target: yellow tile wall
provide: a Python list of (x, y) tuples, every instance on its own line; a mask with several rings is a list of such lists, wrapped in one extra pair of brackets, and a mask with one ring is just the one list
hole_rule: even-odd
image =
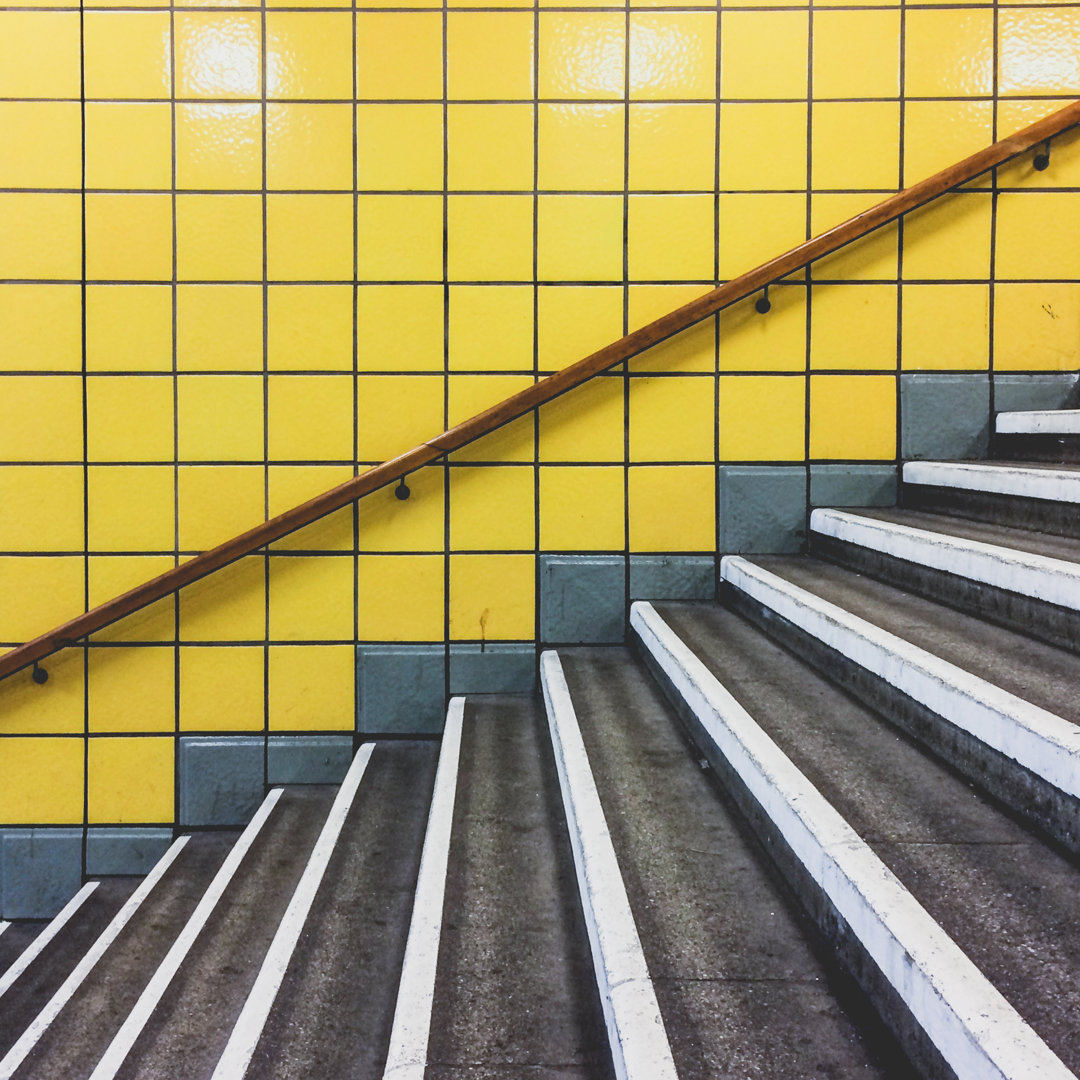
[[(545, 0), (269, 3), (262, 9), (211, 0), (70, 5), (32, 2), (0, 13), (0, 648), (8, 648), (423, 439), (791, 245), (1046, 113), (1079, 92), (1080, 6), (758, 2), (713, 8), (667, 0), (564, 6)], [(178, 733), (350, 730), (354, 724), (354, 645), (359, 641), (532, 640), (539, 552), (708, 552), (716, 547), (715, 467), (722, 462), (891, 461), (897, 456), (896, 399), (899, 372), (1075, 370), (1080, 342), (1080, 150), (1075, 133), (1056, 141), (1050, 170), (1036, 174), (1027, 158), (774, 288), (767, 318), (743, 303), (417, 477), (407, 504), (386, 490), (53, 658), (44, 689), (22, 674), (0, 685), (0, 823), (152, 823), (172, 820), (174, 745)]]

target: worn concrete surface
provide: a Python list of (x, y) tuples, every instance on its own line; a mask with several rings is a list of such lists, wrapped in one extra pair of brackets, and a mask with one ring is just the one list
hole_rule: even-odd
[(48, 920), (27, 920), (11, 923), (0, 937), (0, 975), (3, 975), (34, 939), (48, 924)]

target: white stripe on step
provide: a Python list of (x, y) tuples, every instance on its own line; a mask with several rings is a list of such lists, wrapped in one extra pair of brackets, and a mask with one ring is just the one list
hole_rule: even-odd
[(80, 987), (105, 952), (127, 924), (150, 892), (172, 864), (189, 840), (189, 836), (181, 836), (175, 841), (133, 893), (65, 981), (0, 1062), (0, 1080), (10, 1080), (56, 1017)]
[(996, 431), (1000, 434), (1080, 434), (1080, 410), (1062, 410), (1055, 410), (998, 412), (996, 419)]
[(10, 922), (0, 921), (0, 936), (11, 926)]
[(455, 696), (449, 704), (428, 820), (384, 1075), (384, 1080), (423, 1080), (432, 1015), (450, 843), (456, 792), (465, 698)]
[(91, 1080), (110, 1080), (117, 1074), (156, 1007), (209, 919), (222, 895), (282, 794), (281, 787), (271, 790), (228, 854), (198, 905), (115, 1036), (91, 1075)]
[(268, 1018), (300, 936), (374, 748), (374, 744), (368, 743), (359, 750), (340, 788), (298, 884), (215, 1070), (212, 1080), (237, 1080), (245, 1074)]
[(902, 474), (904, 483), (909, 484), (952, 488), (1071, 503), (1080, 502), (1080, 469), (1055, 469), (988, 464), (912, 461), (904, 463)]
[(4, 994), (60, 931), (99, 885), (98, 881), (86, 883), (80, 890), (29, 945), (24, 951), (0, 977), (0, 997)]

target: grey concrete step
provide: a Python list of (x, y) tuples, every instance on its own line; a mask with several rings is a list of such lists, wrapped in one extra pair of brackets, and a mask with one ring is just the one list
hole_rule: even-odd
[(1055, 410), (999, 412), (995, 419), (995, 428), (991, 440), (992, 456), (1003, 458), (1064, 463), (1080, 463), (1080, 409), (1057, 409)]
[(907, 1076), (911, 1071), (881, 1026), (867, 1015), (863, 1001), (825, 957), (819, 939), (741, 819), (692, 748), (658, 686), (626, 649), (568, 649), (559, 652), (676, 1064), (681, 1080), (725, 1076)]
[(6, 928), (0, 936), (0, 977), (28, 946), (47, 924), (48, 920), (20, 920), (7, 923)]
[(1076, 1038), (1075, 1016), (1080, 1015), (1080, 938), (1061, 929), (1071, 925), (1080, 876), (1076, 862), (1060, 854), (972, 789), (964, 779), (916, 747), (896, 728), (859, 703), (734, 612), (717, 605), (662, 604), (657, 608), (667, 623), (896, 876), (1069, 1069), (1080, 1069), (1080, 1043)]

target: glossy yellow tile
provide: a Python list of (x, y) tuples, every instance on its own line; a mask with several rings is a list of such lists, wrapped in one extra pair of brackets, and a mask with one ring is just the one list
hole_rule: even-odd
[(6, 148), (0, 159), (0, 186), (14, 188), (78, 188), (81, 184), (81, 149), (82, 145), (80, 107), (77, 102), (44, 102), (0, 101), (0, 144)]
[[(357, 587), (360, 639), (376, 641), (426, 641), (442, 639), (444, 622), (443, 603), (444, 562), (442, 555), (361, 555), (357, 561)], [(402, 604), (402, 596), (410, 596), (410, 603)]]
[(532, 467), (458, 467), (450, 470), (450, 550), (532, 550), (535, 545), (534, 503), (534, 480)]
[(82, 470), (79, 466), (33, 465), (0, 465), (0, 504), (6, 509), (0, 520), (0, 551), (80, 551), (83, 543), (83, 489)]
[(720, 88), (723, 98), (751, 99), (805, 98), (807, 93), (808, 13), (800, 11), (776, 11), (772, 12), (732, 11), (721, 14)]
[[(716, 356), (715, 319), (706, 319), (631, 359), (627, 365), (631, 373), (659, 372), (664, 373), (712, 372), (715, 368)], [(631, 285), (628, 291), (627, 304), (628, 326), (632, 331), (640, 328), (704, 294), (709, 289), (701, 284), (677, 285)]]
[(324, 286), (271, 286), (267, 295), (267, 365), (270, 370), (352, 370), (353, 290), (348, 286)]
[(262, 369), (263, 305), (261, 287), (254, 285), (182, 285), (177, 288), (177, 368), (181, 371), (258, 371)]
[(176, 197), (176, 253), (178, 278), (185, 281), (202, 281), (257, 280), (262, 277), (262, 199), (253, 195), (181, 195)]
[[(881, 228), (830, 256), (814, 263), (810, 270), (814, 280), (851, 280), (896, 279), (898, 271), (898, 241), (897, 226), (893, 224)], [(839, 223), (853, 217), (879, 200), (879, 196), (870, 193), (850, 194), (818, 193), (813, 196), (811, 211), (811, 234), (817, 236)]]
[(923, 279), (986, 279), (990, 273), (990, 252), (992, 201), (988, 193), (971, 192), (948, 195), (906, 217), (904, 223), (903, 273), (906, 278)]
[[(1052, 141), (1049, 165), (1044, 171), (1036, 170), (1033, 163), (1036, 155), (1044, 150), (1044, 144), (999, 168), (997, 174), (999, 186), (1004, 188), (1019, 187), (1030, 189), (1074, 188), (1080, 186), (1080, 156), (1077, 152), (1080, 141), (1077, 130), (1073, 128), (1054, 137)], [(1047, 115), (1052, 106), (1059, 104), (1042, 99), (1031, 100), (1013, 99), (1000, 102), (998, 112), (998, 131), (1004, 137)]]
[(363, 552), (439, 551), (443, 544), (444, 505), (443, 468), (427, 468), (408, 475), (407, 483), (411, 493), (407, 501), (398, 499), (391, 487), (358, 501), (358, 549)]
[(993, 86), (993, 13), (988, 9), (954, 8), (912, 10), (907, 13), (905, 37), (905, 94), (917, 97), (965, 97), (991, 94)]
[(716, 416), (711, 381), (692, 377), (641, 377), (630, 380), (629, 411), (629, 461), (636, 462), (713, 461), (714, 452)]
[(262, 647), (234, 646), (188, 646), (180, 648), (180, 697), (179, 726), (181, 731), (258, 731), (263, 729), (265, 708), (263, 654)]
[(259, 524), (264, 518), (264, 473), (260, 466), (217, 465), (213, 466), (181, 466), (177, 472), (177, 504), (179, 545), (182, 550), (205, 550)]
[(624, 184), (624, 114), (622, 105), (574, 103), (542, 104), (537, 106), (538, 185), (541, 190), (602, 191), (621, 190)]
[(1000, 94), (1063, 95), (1076, 96), (1080, 91), (1080, 14), (1074, 7), (1048, 8), (1041, 6), (1002, 11), (998, 25), (999, 51), (999, 90)]
[(761, 376), (721, 376), (719, 390), (719, 456), (722, 461), (796, 461), (804, 458), (806, 384), (804, 378), (765, 375)]
[(292, 99), (351, 99), (353, 95), (352, 18), (348, 12), (268, 12), (266, 19), (266, 84), (268, 97)]
[(275, 641), (305, 641), (351, 640), (353, 635), (353, 562), (350, 556), (288, 556), (279, 555), (270, 558), (269, 590), (270, 636)]
[(807, 109), (803, 103), (768, 102), (764, 103), (725, 103), (720, 106), (719, 136), (719, 182), (721, 190), (734, 191), (805, 190), (807, 182), (806, 136), (807, 130)]
[[(534, 380), (528, 375), (453, 374), (447, 381), (447, 417), (450, 428), (462, 422), (532, 384)], [(533, 419), (527, 415), (509, 425), (457, 452), (454, 456), (455, 461), (530, 461), (533, 456)]]
[(556, 370), (584, 357), (617, 339), (622, 333), (622, 288), (590, 285), (586, 286), (540, 286), (537, 291), (537, 331), (540, 371)]
[(951, 101), (908, 101), (905, 105), (904, 140), (904, 185), (910, 186), (993, 142), (993, 102), (976, 100)]
[(630, 59), (629, 88), (631, 97), (640, 100), (715, 98), (717, 86), (716, 43), (716, 15), (710, 12), (674, 12), (668, 13), (632, 12), (630, 16)]
[[(356, 343), (358, 368), (362, 371), (441, 371), (443, 367), (444, 333), (444, 304), (442, 287), (435, 285), (367, 285), (356, 290), (357, 326)], [(410, 332), (402, 334), (403, 326), (408, 326)]]
[(146, 375), (135, 378), (118, 375), (97, 375), (86, 381), (86, 436), (88, 460), (99, 462), (160, 462), (173, 460), (173, 423), (174, 403), (172, 378), (165, 376)]
[(636, 552), (679, 552), (715, 550), (715, 472), (710, 466), (634, 466), (629, 471), (628, 485), (630, 550)]
[(527, 286), (452, 286), (449, 291), (449, 315), (448, 358), (450, 371), (516, 370), (531, 371), (533, 367), (533, 289)]
[(530, 190), (533, 186), (534, 126), (533, 106), (529, 105), (509, 104), (467, 104), (449, 106), (447, 115), (448, 185), (450, 190), (503, 191)]
[(81, 274), (81, 256), (82, 248), (80, 195), (30, 192), (0, 193), (0, 233), (6, 240), (0, 248), (0, 279), (43, 279), (78, 280)]
[(845, 459), (890, 460), (896, 456), (896, 382), (893, 377), (880, 375), (815, 375), (810, 378), (810, 456), (814, 459)]
[(81, 380), (75, 376), (54, 376), (43, 378), (26, 375), (4, 375), (0, 380), (0, 460), (18, 462), (79, 461), (82, 457), (83, 428)]
[(806, 200), (804, 195), (774, 193), (724, 194), (719, 197), (719, 274), (721, 278), (731, 278), (749, 270), (770, 258), (800, 243), (805, 239)]
[(268, 717), (270, 729), (276, 731), (307, 730), (338, 730), (351, 731), (355, 726), (355, 649), (350, 646), (272, 646), (269, 651), (269, 678)]
[(622, 550), (624, 543), (625, 521), (624, 477), (621, 466), (581, 466), (577, 467), (543, 467), (540, 471), (540, 548), (546, 551)]
[(174, 547), (175, 525), (174, 481), (172, 466), (93, 466), (87, 469), (87, 525), (89, 548), (97, 552), (150, 551), (168, 551)]
[(554, 400), (539, 410), (539, 455), (543, 462), (609, 462), (622, 461), (624, 457), (624, 391), (622, 377), (599, 377)]
[(86, 272), (89, 279), (141, 281), (168, 280), (172, 275), (172, 209), (170, 197), (166, 195), (92, 194), (86, 196)]
[(177, 12), (174, 18), (174, 43), (176, 70), (176, 92), (178, 97), (213, 98), (258, 98), (261, 92), (262, 76), (261, 28), (259, 15), (245, 12), (211, 11)]
[(274, 375), (267, 380), (267, 408), (269, 439), (269, 455), (272, 460), (351, 460), (353, 451), (353, 383), (350, 375)]
[(446, 40), (446, 71), (448, 96), (452, 99), (527, 100), (533, 97), (533, 17), (529, 12), (451, 12), (447, 17)]
[(714, 188), (716, 125), (716, 109), (714, 105), (666, 104), (630, 105), (628, 175), (630, 188), (635, 190), (710, 191)]
[(783, 371), (802, 370), (806, 361), (806, 321), (805, 288), (798, 286), (773, 285), (768, 293), (772, 309), (764, 316), (755, 309), (756, 297), (738, 303), (720, 313), (718, 351), (720, 371)]
[(998, 200), (995, 251), (997, 276), (1004, 278), (1080, 278), (1080, 248), (1075, 242), (1080, 226), (1080, 193), (1023, 192), (1019, 193), (1003, 193)]
[(356, 106), (357, 137), (357, 180), (359, 190), (408, 191), (425, 191), (440, 190), (443, 186), (443, 113), (441, 105), (372, 103)]
[(896, 97), (899, 92), (900, 46), (900, 13), (895, 10), (860, 10), (826, 11), (815, 10), (813, 14), (813, 91), (816, 98)]
[(220, 190), (254, 190), (262, 187), (262, 107), (258, 104), (230, 103), (190, 103), (178, 102), (175, 109), (177, 187), (181, 189)]
[[(93, 555), (87, 561), (87, 590), (91, 607), (103, 603), (175, 566), (172, 555)], [(169, 597), (140, 610), (92, 636), (91, 643), (150, 642), (172, 642), (175, 638), (175, 600)]]
[(463, 554), (450, 556), (450, 590), (449, 607), (451, 640), (522, 640), (535, 638), (535, 561), (532, 555), (508, 554), (475, 555)]
[(0, 641), (15, 644), (27, 641), (68, 620), (84, 610), (84, 575), (82, 557), (48, 556), (0, 556)]
[(973, 370), (986, 369), (989, 361), (989, 288), (984, 285), (906, 285), (903, 290), (902, 335), (902, 363), (905, 370), (933, 370), (950, 369)]
[(86, 287), (86, 365), (89, 372), (168, 372), (172, 365), (172, 295), (169, 286), (101, 285)]
[(189, 586), (179, 594), (180, 616), (180, 640), (186, 642), (220, 642), (237, 641), (260, 642), (265, 639), (266, 606), (265, 583), (265, 559), (260, 556), (244, 558)]
[(138, 189), (169, 189), (172, 185), (172, 122), (170, 106), (166, 103), (158, 104), (128, 103), (91, 103), (86, 105), (86, 183), (89, 188)]
[(1077, 366), (1077, 342), (1080, 331), (1080, 286), (1073, 282), (1058, 283), (1003, 283), (995, 286), (995, 310), (993, 345), (995, 370), (1023, 371), (1056, 370), (1075, 370)]
[(82, 305), (79, 285), (0, 284), (0, 371), (78, 371), (81, 366)]
[(811, 145), (813, 186), (817, 189), (879, 189), (890, 192), (900, 187), (900, 111), (898, 102), (825, 102), (814, 104)]
[(500, 195), (490, 196), (458, 195), (448, 199), (447, 223), (448, 272), (452, 281), (527, 281), (532, 279), (533, 217), (533, 201), (531, 197)]
[(89, 741), (87, 749), (88, 758), (87, 819), (89, 824), (135, 824), (169, 822), (174, 821), (174, 781), (173, 740), (169, 738), (97, 738)]
[(623, 97), (625, 84), (626, 21), (622, 13), (561, 11), (541, 14), (539, 18), (539, 71), (538, 90), (540, 98), (567, 99), (602, 99)]
[(702, 195), (630, 195), (628, 211), (628, 269), (631, 280), (709, 280), (713, 279), (715, 254), (713, 197)]
[(442, 378), (427, 376), (421, 378), (406, 376), (362, 375), (357, 378), (358, 460), (375, 463), (391, 458), (440, 433), (444, 426), (444, 387)]
[(811, 333), (810, 364), (815, 369), (889, 370), (897, 366), (897, 288), (891, 285), (860, 285), (815, 286), (811, 300)]
[(112, 12), (90, 11), (84, 15), (84, 34), (85, 93), (88, 98), (116, 99), (133, 98), (169, 98), (171, 85), (171, 43), (170, 18), (168, 12)]
[(352, 133), (353, 111), (352, 106), (339, 104), (271, 103), (266, 106), (266, 152), (267, 184), (270, 189), (301, 190), (348, 190), (353, 186)]
[(438, 99), (442, 97), (443, 75), (443, 42), (442, 19), (440, 14), (363, 11), (356, 14), (356, 29), (357, 94), (360, 99)]
[(264, 405), (263, 382), (260, 376), (222, 376), (200, 375), (182, 375), (177, 381), (176, 397), (179, 459), (183, 461), (247, 461), (263, 459), (263, 421)]
[(9, 825), (31, 824), (38, 825), (81, 823), (83, 818), (83, 741), (78, 738), (16, 738), (4, 739), (4, 753), (0, 757), (0, 820)]
[(268, 276), (271, 280), (292, 281), (312, 280), (347, 281), (353, 277), (352, 196), (320, 194), (312, 195), (268, 195), (266, 234)]
[(362, 195), (357, 200), (358, 229), (357, 248), (358, 273), (360, 281), (434, 281), (442, 278), (443, 250), (443, 207), (441, 197), (418, 195)]
[(145, 647), (128, 649), (98, 648), (88, 651), (88, 728), (91, 733), (121, 733), (172, 732), (175, 727), (175, 649), (171, 647)]
[(21, 98), (79, 98), (81, 86), (80, 37), (80, 14), (69, 10), (64, 12), (0, 10), (0, 97)]
[[(268, 515), (272, 517), (288, 510), (347, 481), (355, 474), (351, 465), (293, 465), (271, 464), (267, 470)], [(351, 507), (347, 506), (272, 544), (271, 552), (283, 550), (320, 551), (351, 551), (354, 546)]]
[(82, 650), (68, 649), (52, 655), (48, 660), (49, 693), (43, 696), (39, 685), (33, 682), (31, 669), (26, 669), (4, 680), (0, 692), (0, 707), (3, 711), (3, 734), (8, 735), (33, 734), (81, 734), (84, 728), (84, 671)]
[(615, 196), (589, 195), (544, 195), (537, 199), (537, 275), (541, 281), (616, 281), (622, 278), (623, 256), (623, 198)]

